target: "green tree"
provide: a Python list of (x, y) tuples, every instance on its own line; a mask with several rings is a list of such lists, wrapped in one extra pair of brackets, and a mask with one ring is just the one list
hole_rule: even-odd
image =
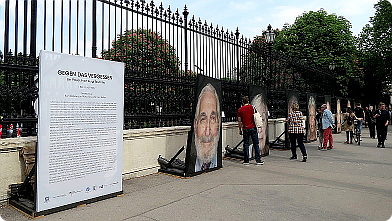
[[(181, 62), (178, 57), (175, 49), (167, 40), (162, 38), (160, 34), (149, 30), (139, 29), (137, 30), (127, 30), (122, 34), (117, 36), (109, 50), (104, 50), (101, 54), (102, 59), (118, 61), (125, 63), (125, 73), (126, 77), (124, 86), (125, 100), (124, 111), (129, 120), (125, 124), (129, 127), (133, 127), (143, 125), (142, 127), (151, 127), (152, 123), (156, 119), (150, 118), (143, 122), (140, 122), (141, 116), (159, 114), (183, 113), (187, 111), (184, 107), (184, 103), (191, 103), (191, 98), (189, 89), (180, 84), (173, 84), (173, 81), (181, 82), (186, 80), (193, 79), (196, 73), (190, 71), (186, 72), (180, 69)], [(162, 120), (163, 125), (180, 124)], [(172, 102), (166, 102), (161, 101), (163, 96)], [(179, 99), (179, 94), (185, 95)], [(155, 81), (148, 81), (149, 79)], [(135, 105), (136, 101), (138, 105)]]
[(328, 14), (323, 8), (318, 11), (312, 11), (305, 13), (297, 18), (294, 24), (285, 26), (277, 37), (274, 44), (274, 48), (284, 52), (293, 57), (304, 60), (309, 63), (328, 69), (329, 65), (335, 64), (336, 68), (333, 72), (335, 77), (336, 87), (336, 95), (349, 96), (349, 84), (361, 86), (362, 78), (359, 67), (356, 63), (356, 54), (355, 39), (350, 31), (351, 23), (343, 17), (332, 14)]
[(392, 71), (392, 7), (390, 2), (386, 0), (379, 0), (374, 6), (376, 11), (374, 17), (370, 17), (370, 24), (367, 24), (362, 30), (358, 37), (358, 43), (357, 47), (360, 52), (360, 59), (363, 69), (365, 81), (366, 100), (370, 103), (373, 104), (380, 101), (388, 101), (387, 97), (390, 95)]
[(372, 35), (373, 33), (373, 45), (374, 45), (373, 49), (383, 57), (381, 58), (391, 58), (392, 56), (392, 7), (391, 3), (387, 0), (381, 0), (373, 7), (376, 9), (375, 16), (370, 18), (370, 23), (373, 24)]
[(157, 75), (170, 75), (168, 76), (176, 75), (179, 71), (180, 62), (176, 54), (174, 47), (169, 44), (167, 40), (163, 39), (159, 34), (150, 30), (139, 29), (137, 30), (126, 30), (123, 35), (118, 35), (116, 40), (112, 41), (112, 48), (108, 50), (104, 50), (102, 53), (102, 59), (124, 62), (126, 69), (135, 72), (146, 72)]

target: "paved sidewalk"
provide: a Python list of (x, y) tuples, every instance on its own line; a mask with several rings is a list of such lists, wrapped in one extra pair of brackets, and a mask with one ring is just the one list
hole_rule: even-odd
[[(368, 129), (364, 127), (363, 140), (360, 146), (353, 144), (344, 144), (345, 138), (345, 132), (333, 135), (335, 141), (333, 150), (325, 151), (317, 151), (317, 142), (305, 144), (308, 152), (308, 162), (304, 163), (300, 161), (300, 150), (298, 160), (289, 160), (291, 152), (274, 150), (270, 152), (270, 156), (264, 158), (266, 164), (261, 166), (253, 164), (246, 166), (235, 160), (223, 160), (224, 169), (186, 179), (182, 179), (162, 174), (156, 174), (145, 177), (123, 181), (124, 196), (97, 202), (89, 205), (52, 214), (39, 219), (40, 221), (67, 220), (77, 221), (102, 220), (150, 221), (195, 220), (301, 220), (388, 220), (392, 214), (392, 136), (387, 140), (385, 149), (376, 148), (377, 141), (369, 137)], [(0, 208), (0, 215), (4, 220), (15, 221), (24, 221), (29, 219), (10, 207)]]

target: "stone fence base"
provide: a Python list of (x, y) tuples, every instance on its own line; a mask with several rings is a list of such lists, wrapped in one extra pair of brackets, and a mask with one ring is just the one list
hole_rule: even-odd
[[(128, 130), (124, 131), (123, 142), (123, 179), (128, 179), (152, 174), (157, 172), (159, 168), (157, 160), (159, 155), (168, 159), (172, 158), (182, 146), (186, 146), (187, 138), (190, 126), (178, 126), (176, 127), (148, 128)], [(9, 184), (21, 182), (24, 180), (26, 167), (27, 158), (22, 156), (27, 155), (22, 153), (22, 147), (30, 145), (37, 140), (37, 137), (23, 137), (19, 138), (14, 138), (0, 139), (0, 168), (2, 168), (0, 175), (0, 204), (4, 204), (7, 199), (7, 192)], [(222, 138), (222, 146), (223, 151), (228, 144), (232, 148), (241, 141), (243, 137), (238, 134), (238, 126), (237, 122), (231, 122), (227, 123), (223, 123)], [(269, 138), (271, 142), (284, 131), (284, 119), (271, 119), (268, 121), (269, 129)], [(179, 159), (185, 160), (185, 151), (178, 156)], [(31, 159), (27, 160), (30, 164)]]

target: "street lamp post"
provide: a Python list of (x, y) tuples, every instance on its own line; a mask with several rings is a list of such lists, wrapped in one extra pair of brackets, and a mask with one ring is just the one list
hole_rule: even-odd
[(266, 31), (265, 30), (263, 34), (265, 38), (268, 48), (268, 53), (269, 53), (268, 57), (269, 75), (269, 84), (272, 84), (272, 75), (271, 58), (272, 46), (276, 36), (275, 32), (272, 30), (272, 26), (269, 24)]
[[(273, 88), (272, 85), (272, 64), (271, 66), (272, 61), (271, 56), (272, 58), (272, 48), (275, 38), (275, 33), (272, 29), (272, 26), (269, 24), (266, 31), (263, 32), (263, 37), (264, 35), (267, 44), (268, 50), (268, 58), (269, 74), (269, 78), (267, 82), (267, 92), (268, 90), (268, 89)], [(285, 124), (285, 132), (284, 130), (285, 136), (285, 145), (284, 149), (287, 149), (288, 147), (288, 141), (287, 124)], [(267, 143), (269, 143), (269, 140), (267, 140)], [(268, 101), (271, 102), (271, 100)]]
[(333, 62), (329, 64), (329, 69), (331, 70), (332, 74), (332, 82), (333, 80), (332, 84), (333, 88), (331, 89), (333, 90), (332, 93), (333, 97), (335, 93), (335, 75), (334, 71), (336, 67), (336, 64)]

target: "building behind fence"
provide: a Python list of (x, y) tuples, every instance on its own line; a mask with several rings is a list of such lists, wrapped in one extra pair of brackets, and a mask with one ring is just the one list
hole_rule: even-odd
[[(300, 106), (306, 111), (306, 94), (310, 92), (318, 94), (317, 104), (325, 103), (325, 94), (333, 94), (334, 77), (327, 71), (290, 57), (272, 49), (271, 45), (261, 45), (241, 35), (238, 29), (233, 32), (190, 15), (186, 7), (182, 10), (166, 8), (153, 2), (117, 0), (63, 0), (59, 1), (39, 0), (14, 1), (6, 0), (0, 6), (0, 15), (4, 22), (4, 30), (0, 32), (0, 36), (4, 36), (0, 46), (3, 50), (0, 54), (0, 112), (3, 137), (7, 137), (7, 129), (13, 125), (15, 137), (19, 126), (23, 136), (36, 135), (37, 119), (38, 77), (38, 51), (47, 50), (89, 57), (121, 61), (126, 64), (125, 77), (125, 96), (124, 125), (126, 129), (133, 128), (190, 125), (193, 98), (195, 90), (195, 76), (201, 74), (222, 80), (224, 121), (236, 121), (236, 113), (241, 104), (241, 97), (248, 94), (248, 85), (259, 85), (268, 89), (268, 101), (271, 118), (286, 117), (286, 90), (298, 90), (302, 98)], [(336, 103), (336, 98), (332, 96), (332, 103)]]

